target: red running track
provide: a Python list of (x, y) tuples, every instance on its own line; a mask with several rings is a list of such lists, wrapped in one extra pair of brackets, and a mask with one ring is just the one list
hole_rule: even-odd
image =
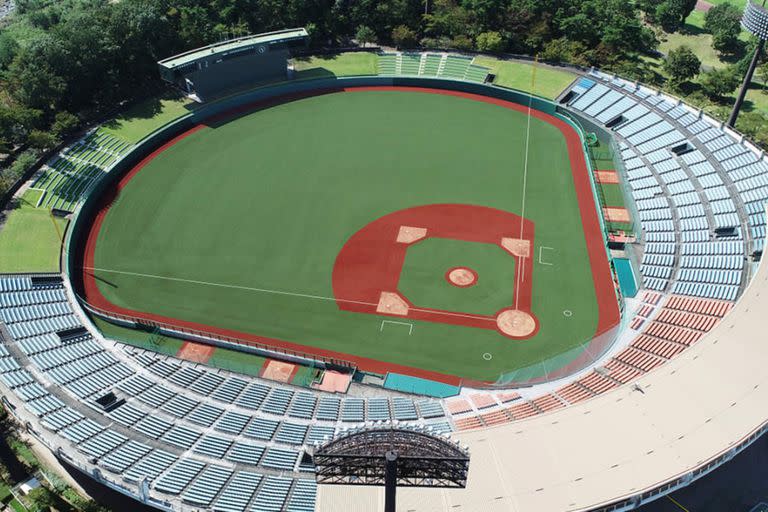
[[(256, 335), (124, 308), (113, 304), (100, 293), (94, 274), (88, 270), (94, 268), (96, 244), (100, 230), (113, 198), (122, 190), (133, 177), (165, 150), (203, 128), (207, 124), (199, 124), (170, 140), (144, 158), (117, 183), (115, 194), (105, 194), (103, 202), (92, 223), (84, 249), (83, 273), (84, 295), (86, 301), (100, 309), (150, 323), (160, 323), (242, 340), (246, 344), (251, 342), (332, 359), (343, 359), (354, 362), (362, 370), (382, 374), (393, 372), (455, 385), (461, 385), (462, 377), (353, 355)], [(541, 111), (530, 109), (531, 115), (558, 128), (566, 139), (572, 172), (597, 299), (599, 317), (595, 337), (607, 331), (619, 322), (620, 316), (598, 216), (581, 141), (576, 131), (564, 121)], [(508, 101), (465, 92), (438, 89), (409, 87), (358, 87), (352, 88), (311, 91), (307, 93), (288, 95), (257, 102), (233, 109), (210, 119), (206, 123), (219, 122), (225, 119), (282, 102), (333, 92), (380, 91), (400, 91), (439, 94), (465, 98), (495, 105), (528, 114), (528, 108)]]

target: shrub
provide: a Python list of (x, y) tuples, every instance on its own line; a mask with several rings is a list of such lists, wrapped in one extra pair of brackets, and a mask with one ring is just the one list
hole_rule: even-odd
[(38, 130), (32, 130), (28, 137), (28, 144), (33, 148), (41, 150), (46, 150), (55, 146), (58, 142), (56, 137), (50, 133)]
[(471, 38), (467, 36), (463, 35), (458, 35), (453, 39), (452, 44), (453, 48), (464, 51), (468, 51), (474, 49), (474, 44)]
[(404, 25), (398, 25), (392, 31), (392, 40), (397, 48), (412, 48), (416, 46), (418, 40), (416, 32), (410, 28)]
[(8, 175), (15, 181), (22, 177), (35, 163), (37, 161), (38, 155), (36, 151), (28, 150), (19, 155), (13, 164), (3, 173)]
[(485, 32), (479, 34), (476, 39), (476, 46), (478, 51), (485, 52), (492, 52), (494, 53), (503, 51), (506, 45), (500, 33), (493, 31)]
[(52, 130), (53, 134), (59, 138), (63, 138), (75, 131), (79, 125), (79, 119), (74, 115), (66, 111), (61, 111), (56, 114), (51, 130)]
[(369, 43), (373, 43), (375, 44), (377, 40), (375, 31), (369, 27), (364, 25), (362, 25), (357, 28), (355, 39), (356, 38), (357, 42), (365, 47)]
[(669, 76), (672, 87), (678, 88), (684, 82), (694, 77), (700, 72), (701, 62), (692, 50), (687, 46), (683, 45), (678, 48), (671, 50), (664, 62), (663, 68)]
[(704, 93), (709, 97), (717, 100), (734, 91), (739, 84), (739, 78), (732, 68), (725, 69), (714, 69), (703, 74), (700, 81)]

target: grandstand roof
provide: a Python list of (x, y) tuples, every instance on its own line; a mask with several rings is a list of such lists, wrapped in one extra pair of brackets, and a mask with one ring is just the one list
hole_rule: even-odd
[(246, 36), (217, 43), (185, 52), (159, 61), (158, 64), (169, 69), (185, 65), (207, 56), (213, 53), (222, 54), (235, 50), (240, 50), (252, 46), (263, 44), (272, 44), (288, 40), (292, 40), (309, 37), (307, 31), (303, 28), (297, 28)]
[[(576, 405), (507, 425), (453, 434), (469, 448), (472, 461), (466, 490), (401, 489), (398, 494), (400, 509), (421, 512), (444, 510), (523, 511), (574, 511), (587, 510), (653, 489), (703, 466), (737, 446), (766, 423), (764, 405), (768, 399), (768, 374), (765, 363), (768, 347), (764, 338), (765, 322), (761, 314), (768, 285), (768, 267), (763, 264), (736, 307), (715, 329), (679, 356), (631, 384)], [(382, 510), (383, 489), (342, 486), (319, 486), (319, 510), (351, 511), (358, 510)]]

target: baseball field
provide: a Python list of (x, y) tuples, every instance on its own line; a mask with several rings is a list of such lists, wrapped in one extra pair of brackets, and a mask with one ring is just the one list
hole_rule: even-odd
[(421, 89), (361, 88), (272, 102), (196, 127), (180, 135), (150, 155), (121, 179), (113, 202), (93, 221), (84, 259), (85, 293), (89, 303), (116, 312), (355, 361), (361, 368), (382, 373), (392, 371), (450, 382), (466, 379), (494, 381), (503, 374), (532, 366), (546, 372), (579, 356), (579, 348), (618, 322), (618, 310), (580, 139), (564, 121), (520, 105), (468, 94)]

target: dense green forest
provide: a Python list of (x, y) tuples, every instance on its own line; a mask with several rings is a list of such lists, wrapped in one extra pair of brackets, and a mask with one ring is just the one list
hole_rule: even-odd
[(370, 42), (403, 48), (422, 47), (538, 55), (542, 59), (615, 70), (624, 76), (672, 88), (696, 102), (722, 99), (736, 88), (746, 46), (737, 23), (740, 9), (726, 4), (708, 22), (719, 52), (731, 54), (733, 64), (724, 70), (712, 70), (692, 87), (692, 79), (701, 73), (701, 64), (693, 52), (672, 55), (654, 68), (660, 34), (679, 31), (695, 7), (696, 0), (434, 0), (19, 0), (14, 14), (0, 22), (0, 152), (25, 153), (0, 176), (0, 194), (41, 151), (54, 145), (84, 123), (108, 114), (130, 99), (156, 94), (161, 87), (155, 61), (180, 51), (238, 35), (296, 26), (308, 27), (313, 48), (330, 48)]

